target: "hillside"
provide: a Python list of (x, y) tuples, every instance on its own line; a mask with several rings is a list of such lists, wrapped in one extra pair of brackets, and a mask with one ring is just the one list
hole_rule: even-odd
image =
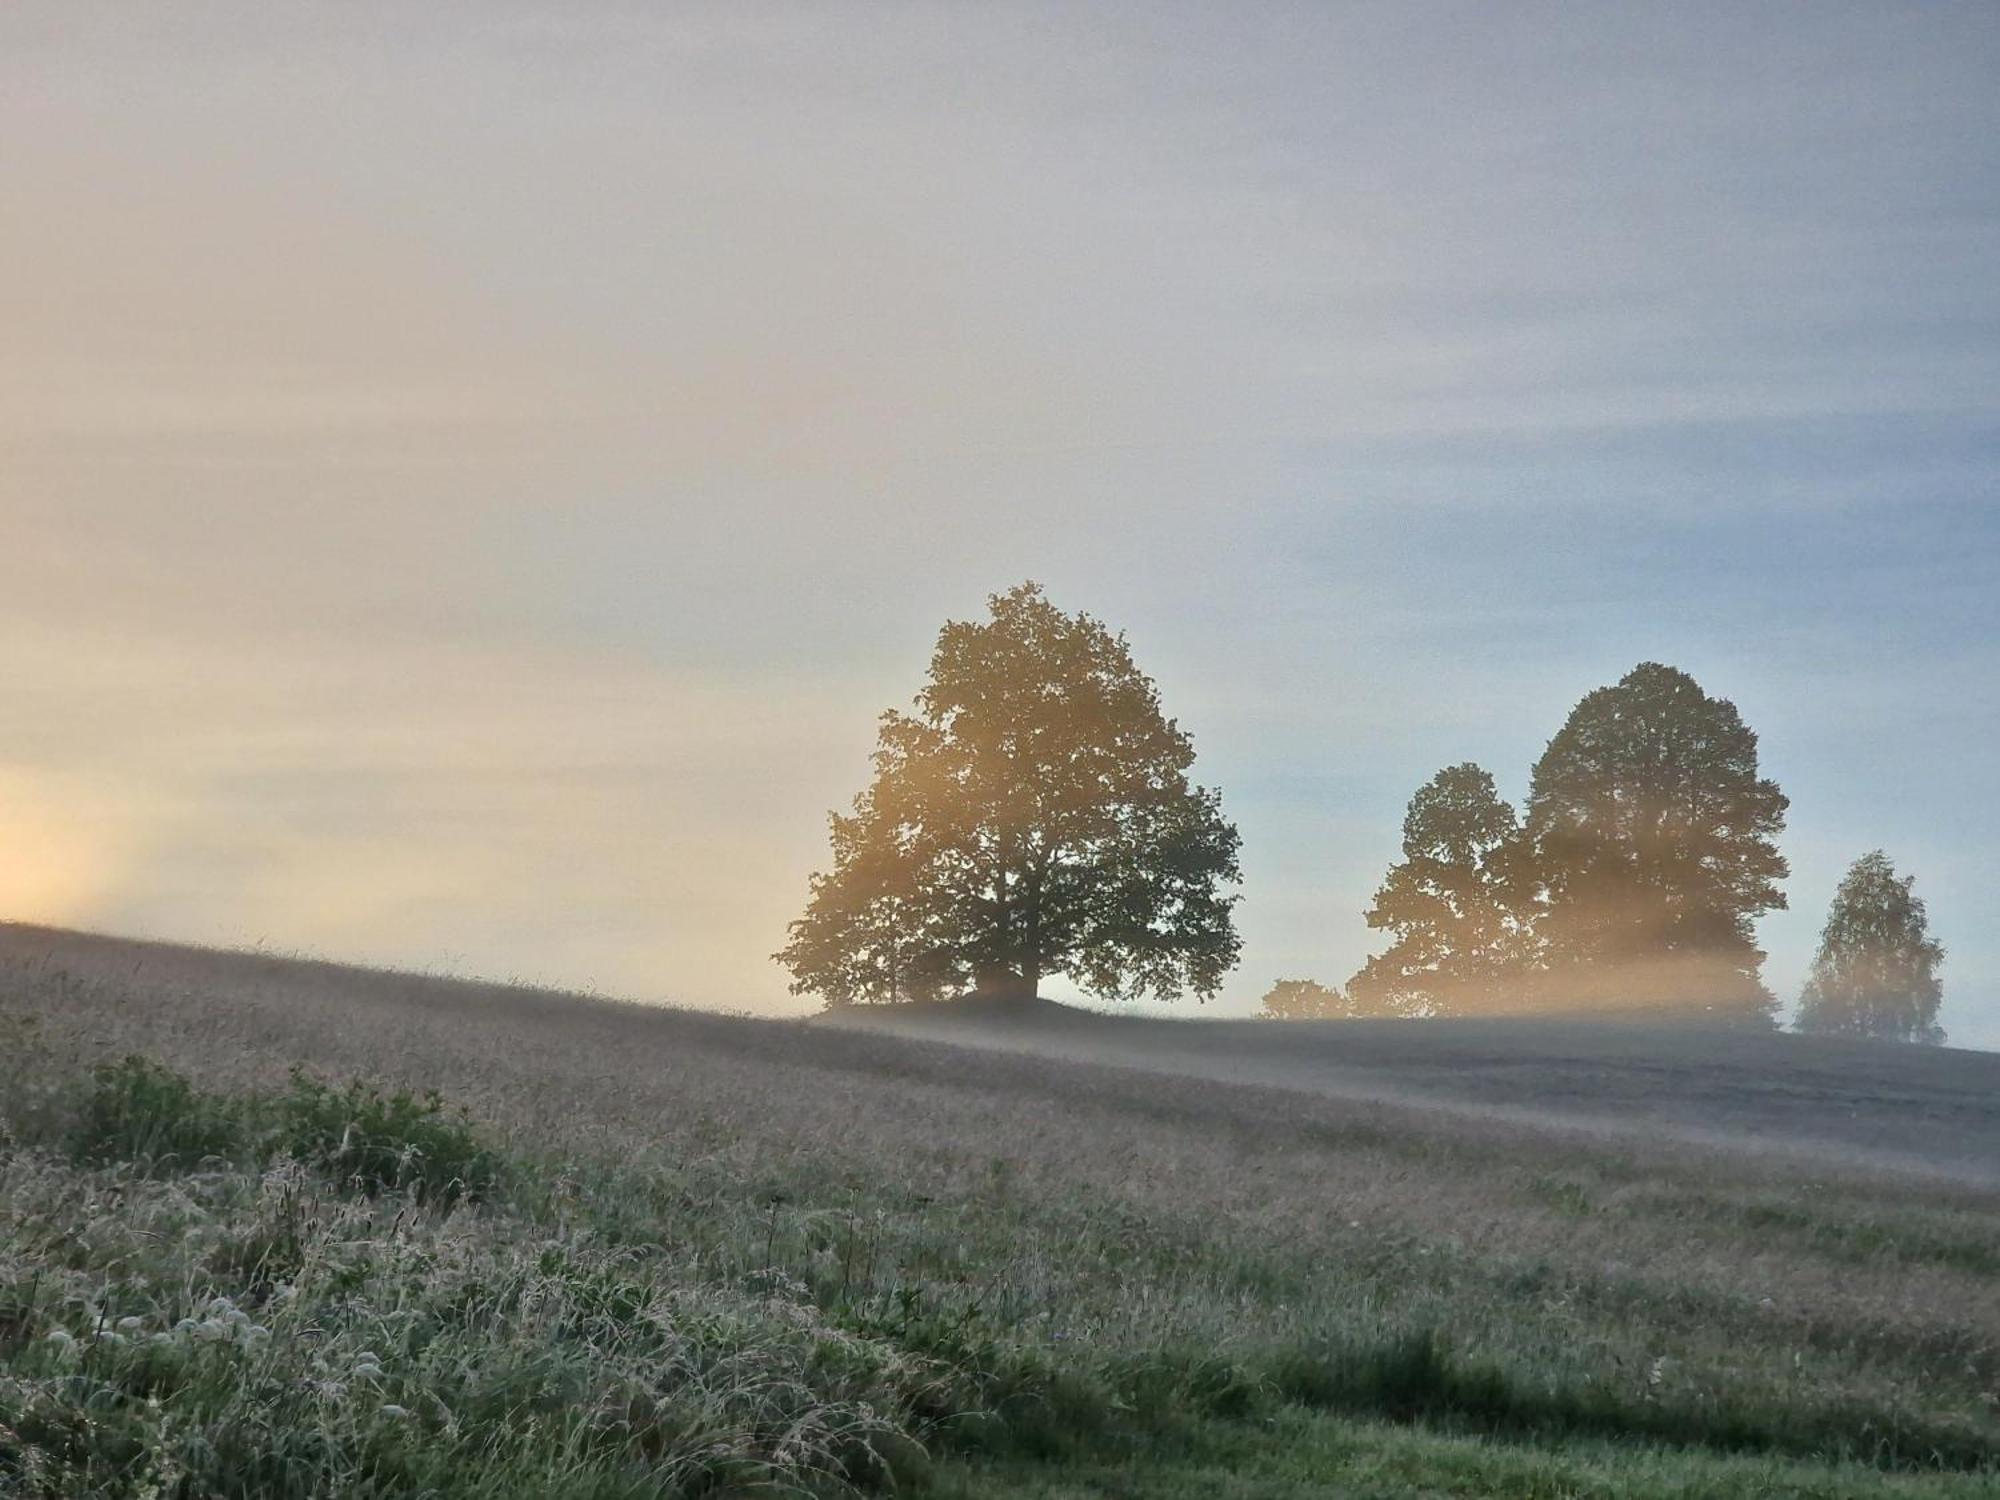
[(2000, 1053), (1888, 1045), (1619, 1019), (1535, 1018), (1294, 1022), (1139, 1018), (1080, 1011), (1045, 1002), (1023, 1007), (959, 1002), (914, 1007), (856, 1008), (825, 1019), (827, 1024), (901, 1038), (932, 1040), (1320, 1094), (1354, 1101), (1399, 1102), (1592, 1133), (1652, 1137), (1883, 1164), (1894, 1169), (2000, 1181)]
[[(0, 1476), (35, 1494), (689, 1494), (776, 1489), (966, 1495), (1933, 1495), (1991, 1493), (2000, 1443), (2000, 1187), (1993, 1180), (1998, 1058), (1556, 1023), (1408, 1027), (1149, 1022), (1065, 1012), (981, 1018), (951, 1011), (801, 1024), (668, 1011), (533, 991), (13, 927), (0, 928)], [(354, 1078), (443, 1094), (442, 1114), (338, 1089)], [(159, 1066), (89, 1072), (128, 1053)], [(264, 1331), (235, 1355), (235, 1327)]]

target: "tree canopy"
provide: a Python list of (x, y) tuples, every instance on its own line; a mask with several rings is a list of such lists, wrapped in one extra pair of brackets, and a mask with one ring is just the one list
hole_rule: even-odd
[(1363, 1013), (1413, 1015), (1461, 1014), (1492, 1008), (1518, 978), (1527, 955), (1529, 895), (1524, 884), (1515, 811), (1497, 793), (1491, 774), (1469, 761), (1440, 771), (1412, 796), (1403, 825), (1402, 860), (1390, 869), (1365, 917), (1370, 927), (1395, 934), (1389, 950), (1373, 957), (1348, 983), (1348, 993)]
[(1722, 1018), (1769, 1024), (1774, 1002), (1759, 975), (1764, 955), (1755, 944), (1752, 923), (1761, 913), (1786, 906), (1777, 884), (1789, 871), (1775, 844), (1789, 803), (1774, 781), (1759, 775), (1757, 739), (1730, 702), (1709, 696), (1684, 671), (1644, 662), (1615, 684), (1582, 699), (1534, 768), (1525, 824), (1535, 878), (1541, 886), (1542, 912), (1537, 924), (1549, 996), (1573, 1004), (1698, 1005)]
[(1101, 998), (1212, 996), (1240, 950), (1233, 919), (1240, 836), (1221, 815), (1219, 793), (1190, 784), (1193, 744), (1161, 711), (1155, 684), (1135, 666), (1125, 639), (1086, 614), (1064, 614), (1031, 582), (989, 599), (989, 619), (943, 626), (913, 715), (890, 711), (881, 718), (872, 783), (847, 815), (832, 815), (832, 869), (813, 876), (808, 906), (776, 958), (792, 972), (794, 993), (817, 993), (833, 1004), (925, 999), (972, 989), (1033, 996), (1044, 977), (1059, 974)]
[(1810, 974), (1802, 991), (1795, 1026), (1802, 1032), (1849, 1035), (1907, 1042), (1942, 1043), (1945, 1035), (1937, 1020), (1943, 989), (1937, 971), (1945, 952), (1929, 935), (1925, 903), (1913, 894), (1914, 877), (1899, 877), (1887, 855), (1878, 849), (1855, 861), (1837, 889)]
[(1282, 1020), (1349, 1019), (1358, 1014), (1350, 998), (1337, 988), (1329, 988), (1309, 979), (1279, 979), (1262, 998), (1260, 1018)]

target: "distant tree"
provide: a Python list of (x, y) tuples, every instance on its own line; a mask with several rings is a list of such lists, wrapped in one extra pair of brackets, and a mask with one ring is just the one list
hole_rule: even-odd
[(1191, 785), (1192, 742), (1161, 710), (1154, 683), (1134, 665), (1126, 641), (1086, 614), (1063, 614), (1031, 582), (990, 599), (990, 619), (944, 625), (913, 715), (890, 711), (881, 720), (873, 781), (848, 815), (832, 817), (832, 870), (813, 876), (809, 904), (776, 959), (791, 972), (793, 993), (817, 993), (833, 1004), (928, 998), (969, 989), (1032, 997), (1045, 976), (1058, 973), (1101, 998), (1212, 996), (1240, 951), (1227, 886), (1239, 880), (1237, 831), (1221, 817), (1218, 793)]
[(1330, 989), (1311, 980), (1297, 979), (1280, 979), (1263, 997), (1260, 1018), (1280, 1020), (1304, 1020), (1350, 1018), (1356, 1014), (1351, 1001), (1337, 988)]
[(1656, 663), (1642, 663), (1612, 687), (1596, 690), (1577, 705), (1534, 769), (1525, 825), (1544, 909), (1537, 925), (1549, 996), (1561, 1003), (1673, 1005), (1704, 1009), (1716, 1018), (1769, 1027), (1775, 1002), (1759, 976), (1764, 955), (1754, 942), (1753, 921), (1764, 912), (1786, 906), (1778, 885), (1788, 867), (1775, 845), (1789, 803), (1774, 781), (1759, 776), (1757, 740), (1732, 703), (1708, 696), (1688, 674)]
[(1455, 1015), (1494, 1007), (1519, 975), (1526, 951), (1531, 895), (1522, 877), (1516, 813), (1497, 793), (1491, 774), (1469, 761), (1440, 771), (1412, 796), (1403, 825), (1402, 860), (1390, 869), (1365, 917), (1370, 927), (1395, 935), (1389, 950), (1372, 958), (1349, 982), (1347, 991), (1361, 1011), (1378, 1014)]
[(1877, 849), (1854, 862), (1836, 891), (1809, 978), (1803, 988), (1795, 1027), (1802, 1032), (1849, 1035), (1908, 1042), (1942, 1044), (1945, 1034), (1937, 1020), (1943, 990), (1937, 971), (1945, 952), (1929, 935), (1925, 904), (1913, 894), (1914, 877), (1898, 877), (1888, 856)]

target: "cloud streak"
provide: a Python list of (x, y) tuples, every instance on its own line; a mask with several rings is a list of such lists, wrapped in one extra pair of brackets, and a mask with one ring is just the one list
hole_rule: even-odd
[(1917, 874), (1948, 946), (1952, 1029), (2000, 1044), (2000, 917), (1973, 871), (1994, 837), (1981, 767), (1998, 725), (1975, 688), (1996, 635), (1978, 580), (2000, 559), (1990, 392), (2000, 385), (2000, 174), (1992, 161), (2000, 23), (1983, 7), (1698, 8), (1656, 13), (1453, 6), (1270, 7), (1223, 23), (1210, 7), (345, 9), (335, 18), (223, 5), (134, 20), (127, 7), (23, 6), (0, 19), (0, 520), (0, 636), (17, 708), (0, 736), (4, 825), (47, 873), (10, 888), (13, 903), (159, 932), (296, 943), (741, 1003), (782, 1004), (769, 953), (818, 853), (820, 814), (859, 785), (872, 715), (914, 688), (936, 623), (1024, 576), (1127, 627), (1246, 825), (1246, 1003), (1279, 971), (1341, 977), (1367, 948), (1359, 913), (1392, 848), (1403, 798), (1437, 766), (1476, 755), (1509, 783), (1575, 698), (1646, 656), (1679, 662), (1744, 707), (1797, 798), (1795, 914), (1772, 927), (1776, 979), (1793, 982), (1839, 866), (1879, 843)]

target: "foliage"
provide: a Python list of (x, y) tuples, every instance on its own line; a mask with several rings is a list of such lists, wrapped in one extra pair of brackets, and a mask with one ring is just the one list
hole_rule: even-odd
[(991, 598), (989, 621), (949, 623), (941, 630), (915, 714), (886, 713), (881, 722), (873, 782), (847, 815), (832, 816), (832, 870), (813, 877), (810, 901), (777, 959), (792, 972), (794, 993), (817, 992), (833, 1004), (927, 998), (973, 986), (1031, 995), (1047, 975), (1062, 974), (1090, 993), (1113, 999), (1214, 994), (1240, 948), (1225, 887), (1239, 879), (1237, 831), (1221, 817), (1218, 794), (1188, 782), (1194, 752), (1187, 734), (1161, 712), (1155, 685), (1133, 663), (1126, 641), (1086, 614), (1064, 615), (1031, 583)]
[(197, 1089), (188, 1079), (143, 1057), (131, 1056), (97, 1066), (68, 1132), (68, 1148), (79, 1160), (98, 1163), (127, 1162), (171, 1170), (192, 1170), (207, 1159), (233, 1159), (242, 1154), (248, 1132), (248, 1113), (241, 1104)]
[(1753, 940), (1754, 918), (1786, 903), (1777, 885), (1789, 868), (1775, 846), (1788, 803), (1774, 781), (1759, 775), (1756, 737), (1729, 701), (1710, 697), (1686, 673), (1655, 663), (1642, 663), (1612, 687), (1596, 690), (1581, 700), (1535, 766), (1525, 825), (1545, 906), (1536, 927), (1547, 968), (1541, 982), (1552, 999), (1573, 1003), (1679, 1004), (1703, 1007), (1719, 1018), (1768, 1026), (1774, 1003), (1758, 974), (1764, 956)]
[(97, 1066), (66, 1133), (66, 1145), (76, 1159), (95, 1164), (130, 1163), (150, 1171), (190, 1171), (206, 1162), (258, 1166), (280, 1159), (297, 1160), (325, 1173), (344, 1190), (370, 1194), (407, 1189), (420, 1200), (447, 1208), (463, 1197), (481, 1197), (495, 1186), (497, 1162), (463, 1115), (450, 1113), (436, 1093), (419, 1098), (406, 1091), (386, 1093), (357, 1079), (339, 1091), (295, 1068), (288, 1091), (278, 1095), (223, 1096), (199, 1088), (185, 1077), (140, 1056)]
[(406, 1091), (386, 1092), (355, 1079), (343, 1091), (334, 1089), (296, 1069), (288, 1092), (277, 1101), (275, 1147), (285, 1154), (311, 1164), (347, 1188), (370, 1194), (407, 1189), (420, 1201), (449, 1206), (462, 1197), (482, 1197), (493, 1189), (497, 1172), (496, 1158), (480, 1141), (463, 1113), (451, 1114), (437, 1092), (419, 1098)]
[(1470, 762), (1443, 769), (1413, 795), (1403, 824), (1402, 861), (1391, 868), (1366, 915), (1369, 927), (1392, 932), (1395, 940), (1385, 953), (1372, 957), (1347, 985), (1358, 1011), (1409, 1016), (1461, 1014), (1494, 1008), (1518, 982), (1527, 952), (1530, 896), (1525, 892), (1515, 810), (1498, 796), (1490, 773)]
[(1308, 979), (1279, 979), (1262, 998), (1260, 1016), (1265, 1019), (1288, 1020), (1344, 1019), (1356, 1016), (1357, 1012), (1350, 998), (1337, 988), (1330, 989)]
[(1800, 1031), (1936, 1044), (1945, 1039), (1937, 1018), (1943, 988), (1936, 972), (1945, 952), (1929, 935), (1924, 902), (1913, 894), (1914, 877), (1898, 877), (1887, 855), (1878, 849), (1854, 861), (1834, 897), (1813, 966), (1802, 992), (1796, 1026)]
[(804, 917), (790, 925), (791, 941), (777, 957), (794, 973), (793, 993), (817, 992), (831, 1005), (937, 1000), (961, 987), (968, 967), (949, 940), (948, 925), (935, 906), (914, 831), (881, 806), (874, 786), (857, 796), (852, 814), (829, 817), (833, 873), (813, 875), (811, 900)]

